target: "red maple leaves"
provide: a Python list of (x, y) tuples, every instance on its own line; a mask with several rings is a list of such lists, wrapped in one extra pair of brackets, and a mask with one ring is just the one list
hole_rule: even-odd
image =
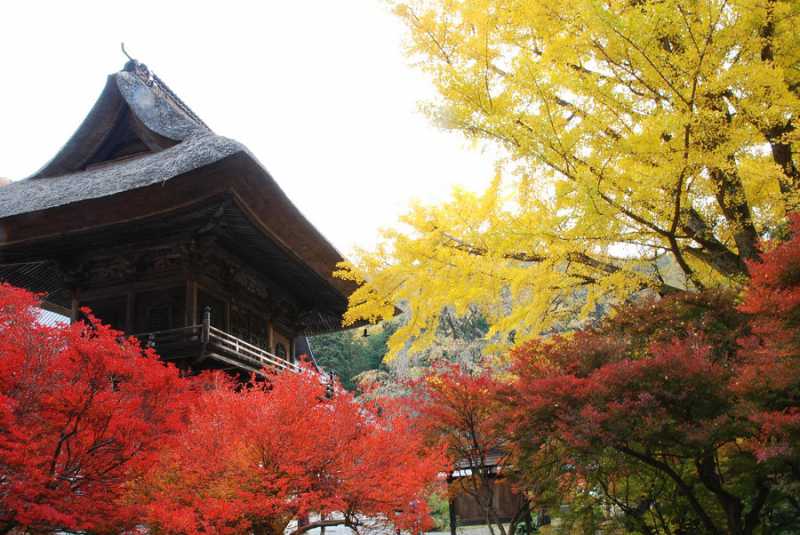
[(763, 254), (762, 261), (749, 264), (751, 283), (739, 308), (751, 317), (752, 335), (741, 340), (743, 359), (740, 376), (733, 388), (752, 406), (751, 419), (760, 425), (758, 456), (762, 460), (774, 458), (793, 463), (800, 459), (800, 328), (800, 235), (800, 213), (790, 216), (792, 238), (775, 246)]
[(507, 430), (509, 398), (506, 391), (506, 383), (493, 376), (489, 371), (473, 374), (466, 373), (457, 366), (435, 368), (430, 374), (410, 383), (410, 393), (404, 400), (417, 414), (419, 432), (431, 446), (443, 448), (449, 461), (450, 493), (452, 497), (460, 497), (478, 508), (488, 524), (501, 535), (513, 533), (529, 512), (527, 499), (521, 494), (514, 493), (507, 502), (502, 499), (508, 492), (503, 486), (509, 483), (517, 470), (510, 458), (512, 444)]
[(358, 403), (350, 394), (340, 391), (330, 400), (317, 375), (286, 373), (271, 377), (269, 382), (240, 386), (219, 375), (181, 378), (173, 366), (162, 363), (152, 351), (143, 351), (138, 344), (90, 317), (90, 324), (49, 327), (37, 323), (37, 298), (28, 292), (0, 284), (0, 534), (16, 529), (120, 532), (131, 527), (145, 525), (162, 533), (282, 533), (289, 521), (311, 515), (316, 523), (298, 527), (298, 533), (317, 525), (343, 523), (354, 526), (372, 522), (422, 529), (428, 522), (425, 493), (443, 466), (442, 457), (425, 445), (410, 416), (390, 400), (379, 406)]
[(533, 465), (544, 462), (543, 453), (557, 446), (576, 495), (595, 493), (625, 513), (629, 527), (656, 534), (679, 528), (705, 532), (752, 533), (766, 523), (799, 515), (792, 497), (797, 492), (800, 458), (800, 339), (797, 328), (800, 317), (800, 216), (792, 220), (793, 238), (763, 253), (762, 262), (749, 265), (752, 279), (739, 306), (735, 294), (716, 292), (685, 294), (625, 306), (616, 318), (571, 336), (541, 340), (523, 346), (514, 353), (516, 379), (511, 419), (519, 459)]
[(36, 299), (30, 293), (0, 284), (0, 448), (0, 531), (16, 526), (92, 530), (123, 525), (131, 518), (131, 510), (118, 504), (131, 478), (152, 461), (163, 439), (178, 429), (187, 391), (176, 370), (159, 362), (153, 353), (141, 351), (137, 344), (98, 322), (48, 328), (37, 322)]
[(453, 369), (437, 372), (417, 383), (423, 395), (413, 399), (428, 437), (447, 446), (452, 462), (479, 468), (491, 451), (520, 489), (525, 489), (537, 507), (572, 503), (571, 521), (591, 532), (599, 522), (642, 533), (751, 533), (797, 527), (800, 512), (796, 499), (800, 482), (800, 216), (792, 216), (792, 239), (768, 247), (760, 262), (749, 265), (752, 278), (741, 297), (730, 291), (684, 293), (624, 305), (615, 317), (580, 332), (536, 340), (516, 349), (501, 381), (485, 372), (475, 376)]
[(273, 375), (268, 381), (240, 386), (219, 375), (183, 378), (154, 354), (90, 317), (89, 322), (51, 328), (37, 323), (37, 298), (25, 291), (0, 284), (0, 534), (14, 529), (113, 531), (144, 525), (163, 533), (282, 533), (293, 519), (311, 518), (295, 527), (297, 535), (317, 526), (339, 524), (358, 526), (371, 522), (418, 530), (429, 525), (425, 496), (449, 462), (469, 467), (474, 497), (490, 503), (497, 473), (516, 479), (516, 490), (528, 490), (527, 497), (599, 501), (623, 515), (604, 518), (643, 532), (749, 533), (791, 524), (800, 512), (793, 497), (800, 486), (800, 238), (800, 215), (791, 218), (794, 237), (763, 252), (762, 262), (749, 265), (751, 280), (742, 297), (726, 292), (685, 293), (624, 306), (615, 318), (569, 336), (557, 336), (525, 344), (512, 353), (512, 367), (499, 379), (486, 372), (475, 376), (452, 369), (440, 370), (414, 384), (411, 397), (365, 403), (340, 390), (331, 399), (314, 373)]
[[(360, 404), (349, 393), (341, 392), (329, 400), (316, 374), (283, 374), (273, 376), (269, 382), (234, 390), (220, 375), (213, 378), (192, 406), (187, 427), (170, 442), (158, 463), (137, 488), (136, 500), (146, 504), (146, 522), (168, 533), (281, 533), (292, 518), (323, 515), (325, 525), (343, 524), (355, 527), (375, 522), (403, 527), (424, 527), (429, 520), (423, 495), (443, 466), (441, 457), (425, 447), (409, 416), (391, 406), (378, 407)], [(319, 520), (297, 528), (297, 533), (319, 526)]]

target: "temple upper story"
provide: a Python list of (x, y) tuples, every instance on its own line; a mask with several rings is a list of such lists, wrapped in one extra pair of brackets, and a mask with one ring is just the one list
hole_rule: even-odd
[(87, 306), (106, 323), (155, 345), (161, 356), (191, 370), (217, 368), (250, 373), (276, 358), (290, 368), (298, 354), (306, 353), (305, 336), (339, 329), (354, 283), (332, 277), (342, 256), (292, 203), (270, 174), (242, 144), (214, 133), (169, 87), (143, 64), (132, 60), (120, 71), (109, 76), (101, 94), (81, 126), (52, 160), (31, 177), (0, 187), (0, 279), (44, 294), (47, 307), (76, 320)]

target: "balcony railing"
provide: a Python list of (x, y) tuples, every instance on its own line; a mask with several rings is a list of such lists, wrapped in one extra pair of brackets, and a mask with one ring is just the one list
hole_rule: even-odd
[(218, 328), (211, 325), (210, 311), (205, 310), (202, 324), (134, 335), (144, 344), (153, 348), (166, 360), (192, 359), (198, 363), (207, 358), (215, 360), (243, 370), (261, 374), (265, 368), (280, 371), (302, 372), (302, 368), (297, 364), (269, 352), (262, 348), (240, 339)]
[(212, 348), (235, 355), (238, 360), (245, 361), (257, 367), (258, 371), (264, 368), (275, 368), (281, 371), (286, 370), (300, 373), (301, 369), (297, 364), (277, 356), (261, 348), (233, 336), (213, 326), (209, 326), (207, 336), (208, 340), (207, 344)]

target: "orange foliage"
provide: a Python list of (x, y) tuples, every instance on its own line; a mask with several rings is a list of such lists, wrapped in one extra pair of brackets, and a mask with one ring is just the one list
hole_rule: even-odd
[(187, 382), (180, 379), (174, 367), (165, 365), (150, 351), (143, 352), (136, 341), (123, 339), (119, 333), (92, 319), (90, 324), (78, 323), (68, 326), (46, 327), (37, 322), (37, 298), (28, 292), (2, 284), (0, 288), (0, 460), (0, 532), (19, 526), (36, 529), (100, 530), (112, 526), (117, 528), (136, 519), (136, 508), (119, 506), (118, 501), (127, 490), (127, 483), (154, 460), (163, 440), (181, 426), (180, 418), (189, 392)]
[(383, 407), (358, 404), (350, 394), (340, 390), (329, 400), (324, 387), (314, 373), (272, 375), (268, 384), (251, 384), (239, 390), (232, 388), (225, 377), (213, 376), (191, 409), (188, 426), (164, 448), (162, 457), (139, 486), (137, 498), (146, 502), (146, 521), (167, 533), (240, 533), (250, 530), (281, 533), (290, 520), (312, 514), (328, 515), (329, 521), (358, 526), (369, 520), (409, 528), (425, 528), (429, 522), (424, 497), (442, 466), (441, 457), (424, 445), (410, 418), (388, 403)]

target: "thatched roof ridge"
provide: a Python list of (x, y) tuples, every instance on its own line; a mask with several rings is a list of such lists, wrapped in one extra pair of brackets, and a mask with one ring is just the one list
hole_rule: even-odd
[(356, 287), (354, 283), (333, 278), (332, 273), (342, 256), (294, 205), (262, 164), (239, 142), (217, 135), (157, 77), (139, 62), (129, 62), (122, 71), (110, 75), (100, 96), (89, 114), (72, 137), (51, 161), (31, 177), (4, 185), (0, 194), (0, 265), (16, 262), (39, 262), (46, 247), (37, 245), (55, 239), (61, 240), (151, 217), (164, 217), (173, 211), (202, 202), (210, 196), (232, 195), (263, 240), (276, 243), (282, 252), (316, 273), (323, 284), (339, 294), (337, 308), (346, 306), (346, 298)]
[(4, 187), (0, 200), (0, 218), (61, 206), (80, 201), (108, 196), (166, 181), (177, 176), (213, 163), (239, 152), (247, 152), (247, 148), (235, 141), (218, 135), (208, 134), (191, 138), (163, 151), (139, 156), (123, 161), (106, 164), (93, 169), (44, 179), (31, 178), (13, 182)]
[(78, 129), (59, 152), (41, 169), (29, 178), (36, 179), (47, 178), (71, 173), (83, 169), (120, 127), (120, 123), (124, 122), (126, 113), (130, 111), (155, 138), (161, 138), (169, 145), (197, 136), (213, 133), (207, 125), (179, 99), (169, 87), (159, 78), (154, 76), (144, 64), (129, 61), (122, 70), (109, 76), (103, 90), (92, 109)]

